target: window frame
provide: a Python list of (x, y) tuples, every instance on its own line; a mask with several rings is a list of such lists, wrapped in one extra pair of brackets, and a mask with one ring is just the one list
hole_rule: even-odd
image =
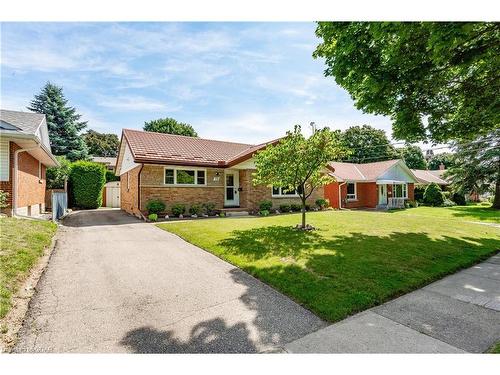
[[(408, 184), (406, 183), (398, 183), (396, 184), (392, 184), (392, 198), (395, 198), (408, 199)], [(396, 191), (395, 187), (399, 185), (400, 186), (402, 186), (402, 195), (404, 196), (398, 197), (395, 195)]]
[[(353, 181), (349, 182), (346, 182), (346, 200), (349, 201), (357, 201), (357, 183)], [(349, 194), (348, 191), (348, 186), (349, 184), (353, 184), (354, 186), (354, 194)]]
[[(202, 187), (207, 186), (208, 174), (206, 168), (189, 167), (175, 166), (165, 166), (163, 176), (163, 186), (171, 186), (194, 187)], [(194, 171), (194, 184), (185, 184), (177, 183), (177, 170), (190, 171)], [(174, 184), (166, 183), (166, 182), (166, 170), (174, 170)], [(198, 184), (198, 173), (199, 171), (203, 172), (204, 176), (204, 184)]]
[[(272, 198), (295, 198), (300, 197), (300, 196), (297, 191), (297, 189), (295, 189), (295, 193), (293, 194), (283, 194), (282, 189), (284, 188), (280, 187), (277, 187), (271, 186), (271, 194)], [(279, 189), (279, 194), (275, 194), (274, 191), (275, 188)]]

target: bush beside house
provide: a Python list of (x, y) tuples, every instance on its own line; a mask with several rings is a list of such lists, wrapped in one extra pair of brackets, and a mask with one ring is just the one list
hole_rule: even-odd
[(430, 183), (426, 188), (423, 196), (423, 200), (425, 204), (433, 206), (442, 206), (444, 202), (445, 198), (441, 189), (440, 186), (435, 183)]
[(99, 208), (102, 204), (102, 191), (106, 181), (105, 176), (105, 169), (101, 164), (85, 161), (77, 161), (71, 165), (69, 176), (70, 187), (72, 194), (73, 203), (76, 207), (88, 209)]

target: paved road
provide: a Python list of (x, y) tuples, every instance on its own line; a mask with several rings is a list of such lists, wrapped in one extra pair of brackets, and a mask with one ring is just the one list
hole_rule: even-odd
[(147, 352), (151, 353), (240, 352), (272, 351), (323, 326), (321, 320), (286, 297), (231, 265), (167, 232), (131, 217), (118, 210), (78, 211), (67, 218), (60, 230), (56, 247), (33, 300), (18, 343), (14, 352)]
[(466, 352), (481, 353), (500, 340), (500, 253), (482, 263), (433, 283), (421, 289), (317, 331), (286, 345), (286, 351), (297, 353), (462, 353)]

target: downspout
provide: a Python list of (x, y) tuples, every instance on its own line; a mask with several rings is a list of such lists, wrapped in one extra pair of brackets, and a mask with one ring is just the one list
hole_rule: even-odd
[(13, 181), (13, 188), (12, 207), (13, 213), (11, 214), (15, 217), (18, 217), (31, 218), (33, 217), (22, 215), (18, 215), (17, 212), (17, 201), (18, 179), (18, 157), (21, 152), (25, 152), (37, 149), (39, 148), (39, 145), (37, 141), (37, 147), (27, 148), (23, 149), (19, 149), (14, 152), (14, 173), (12, 183)]
[(341, 186), (345, 185), (348, 182), (344, 181), (343, 183), (339, 184), (338, 198), (339, 206), (339, 210), (342, 209), (341, 192)]
[(137, 184), (138, 190), (137, 188), (138, 196), (138, 210), (140, 214), (144, 220), (146, 219), (142, 213), (141, 208), (140, 210), (141, 204), (141, 174), (144, 164), (141, 164), (138, 174), (138, 186)]

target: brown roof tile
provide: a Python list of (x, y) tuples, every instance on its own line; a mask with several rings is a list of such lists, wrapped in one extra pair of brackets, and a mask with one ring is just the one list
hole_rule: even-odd
[(243, 159), (262, 147), (266, 144), (256, 146), (248, 144), (220, 141), (184, 136), (124, 129), (123, 134), (129, 145), (132, 153), (136, 162), (146, 162), (168, 164), (166, 163), (189, 165), (212, 166), (226, 166), (229, 162)]

